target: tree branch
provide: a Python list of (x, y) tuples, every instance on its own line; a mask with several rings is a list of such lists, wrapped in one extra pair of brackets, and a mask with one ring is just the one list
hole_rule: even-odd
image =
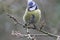
[[(29, 34), (32, 35), (47, 35), (53, 37), (57, 37), (58, 39), (58, 35), (55, 35), (50, 33), (43, 30), (41, 29), (45, 26), (43, 25), (42, 25), (39, 30), (37, 28), (33, 30), (36, 30), (45, 34)], [(8, 14), (6, 15), (8, 16), (16, 22), (16, 24), (19, 24), (23, 26), (23, 24), (19, 23), (16, 18), (15, 18), (12, 16)], [(33, 29), (32, 27), (28, 27), (29, 29)], [(60, 37), (60, 36), (59, 35), (59, 37)]]
[(7, 14), (7, 16), (8, 16), (12, 19), (14, 20), (15, 24), (18, 24), (23, 26), (23, 24), (18, 22), (18, 21), (14, 16)]

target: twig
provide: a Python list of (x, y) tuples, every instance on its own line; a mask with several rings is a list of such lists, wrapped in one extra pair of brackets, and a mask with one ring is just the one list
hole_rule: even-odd
[(7, 16), (8, 16), (12, 19), (14, 20), (15, 24), (19, 24), (23, 26), (23, 24), (18, 22), (16, 18), (14, 16), (7, 14)]
[(58, 35), (55, 35), (50, 33), (43, 30), (42, 30), (44, 26), (42, 25), (40, 28), (40, 30), (37, 30), (43, 33), (48, 35), (49, 36), (54, 37), (58, 37)]
[(58, 35), (55, 35), (42, 30), (41, 31), (41, 32), (48, 35), (49, 36), (54, 37), (58, 37)]
[(60, 36), (59, 37), (58, 35), (57, 40), (60, 40)]
[(55, 35), (50, 33), (43, 30), (42, 30), (44, 26), (43, 24), (40, 28), (41, 29), (38, 29), (36, 28), (37, 31), (44, 33), (45, 36), (45, 34), (52, 37), (58, 37), (58, 35)]
[(31, 36), (29, 29), (28, 27), (27, 29), (27, 33), (28, 37), (27, 38), (32, 40), (36, 40), (35, 37), (35, 35), (33, 35)]

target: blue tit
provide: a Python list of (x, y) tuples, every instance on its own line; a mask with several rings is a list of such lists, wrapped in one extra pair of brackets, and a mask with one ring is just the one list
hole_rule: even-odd
[(33, 24), (35, 27), (35, 24), (39, 22), (41, 18), (41, 10), (39, 9), (37, 4), (32, 0), (28, 0), (27, 7), (25, 13), (23, 17), (23, 21), (27, 24)]

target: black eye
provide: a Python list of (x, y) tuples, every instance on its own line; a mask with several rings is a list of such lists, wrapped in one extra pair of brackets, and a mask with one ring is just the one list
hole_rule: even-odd
[(28, 8), (33, 8), (33, 6), (32, 6)]

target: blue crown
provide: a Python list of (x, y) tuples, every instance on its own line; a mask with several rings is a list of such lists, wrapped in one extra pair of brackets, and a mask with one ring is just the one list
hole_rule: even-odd
[(36, 5), (35, 2), (31, 1), (32, 2), (29, 2), (28, 6), (31, 7), (35, 6)]

